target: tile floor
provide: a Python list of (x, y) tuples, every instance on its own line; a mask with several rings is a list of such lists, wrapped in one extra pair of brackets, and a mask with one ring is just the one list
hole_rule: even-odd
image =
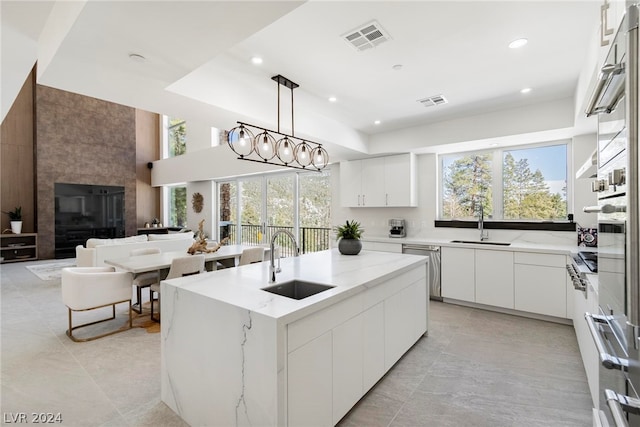
[[(356, 406), (341, 422), (340, 426), (591, 426), (591, 402), (573, 328), (568, 326), (435, 302), (431, 302), (430, 334), (428, 338), (422, 338)], [(187, 425), (160, 401), (160, 334), (137, 328), (92, 342), (74, 343), (66, 337), (67, 312), (61, 300), (59, 281), (42, 281), (24, 267), (30, 263), (5, 264), (0, 267), (1, 325), (1, 399), (2, 423), (7, 424), (12, 414), (38, 412), (61, 413), (64, 426), (181, 426)]]

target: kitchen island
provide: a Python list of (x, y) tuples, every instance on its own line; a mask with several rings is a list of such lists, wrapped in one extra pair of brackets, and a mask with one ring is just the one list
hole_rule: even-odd
[(335, 425), (427, 330), (428, 320), (427, 257), (366, 251), (356, 256), (343, 256), (335, 249), (282, 260), (276, 282), (281, 284), (294, 279), (334, 286), (329, 289), (299, 300), (267, 292), (269, 263), (265, 262), (166, 281), (161, 283), (162, 343), (162, 400), (190, 425), (224, 426), (237, 425)]

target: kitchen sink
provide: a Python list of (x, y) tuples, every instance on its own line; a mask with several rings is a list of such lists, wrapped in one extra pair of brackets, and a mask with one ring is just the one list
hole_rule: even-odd
[(293, 299), (300, 300), (327, 290), (335, 287), (335, 286), (319, 284), (295, 279), (289, 281), (273, 285), (262, 289), (262, 290)]
[(487, 241), (467, 240), (452, 240), (451, 243), (475, 244), (491, 245), (508, 246), (512, 244), (508, 242)]

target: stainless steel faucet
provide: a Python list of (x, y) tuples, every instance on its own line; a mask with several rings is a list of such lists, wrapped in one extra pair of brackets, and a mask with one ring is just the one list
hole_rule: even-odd
[(484, 231), (484, 210), (482, 202), (480, 204), (480, 208), (478, 224), (478, 228), (480, 231), (480, 241), (485, 241), (483, 240), (488, 239), (488, 232)]
[(269, 283), (274, 283), (276, 279), (275, 254), (275, 240), (280, 234), (284, 234), (288, 236), (294, 245), (294, 256), (299, 256), (299, 249), (295, 237), (292, 233), (287, 230), (277, 230), (273, 235), (271, 239), (270, 248), (270, 260), (269, 279)]

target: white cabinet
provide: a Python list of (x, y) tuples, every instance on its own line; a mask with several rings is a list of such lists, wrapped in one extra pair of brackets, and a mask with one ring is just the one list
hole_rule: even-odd
[(590, 275), (590, 279), (588, 284), (586, 293), (579, 290), (573, 290), (573, 322), (580, 351), (586, 374), (594, 407), (599, 407), (599, 355), (589, 330), (584, 315), (587, 313), (598, 314), (598, 297), (594, 285), (594, 283), (597, 287), (597, 275)]
[(287, 346), (288, 352), (286, 373), (287, 383), (287, 426), (309, 425), (335, 425), (357, 402), (420, 337), (427, 330), (427, 269), (421, 265), (374, 287), (287, 325)]
[(332, 419), (334, 425), (353, 407), (363, 394), (363, 313), (334, 328), (332, 332), (333, 342), (333, 415)]
[(514, 256), (515, 268), (515, 309), (535, 313), (565, 318), (567, 317), (567, 294), (566, 289), (568, 276), (566, 272), (566, 257), (562, 255), (516, 252)]
[(371, 241), (361, 240), (362, 244), (362, 248), (366, 250), (378, 251), (387, 252), (398, 253), (402, 253), (402, 244), (400, 243), (373, 242)]
[(502, 251), (481, 250), (475, 249), (475, 302), (500, 307), (514, 309), (514, 252)]
[(332, 418), (332, 336), (331, 332), (327, 332), (292, 352), (288, 356), (288, 377), (288, 426), (308, 425), (312, 419), (314, 426), (330, 426), (334, 425)]
[(415, 154), (403, 154), (392, 156), (342, 162), (340, 164), (340, 198), (342, 207), (378, 207), (391, 206), (398, 207), (417, 206)]
[(380, 302), (363, 313), (363, 394), (367, 392), (385, 373), (385, 363), (384, 352), (385, 348), (384, 321), (384, 303)]
[(469, 248), (441, 247), (441, 295), (445, 298), (449, 298), (472, 302), (475, 302), (475, 250)]

